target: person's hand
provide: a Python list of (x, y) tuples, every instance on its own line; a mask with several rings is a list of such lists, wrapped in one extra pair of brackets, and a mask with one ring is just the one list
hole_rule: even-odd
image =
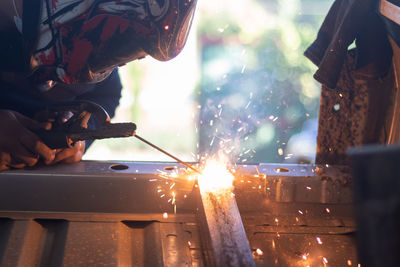
[[(73, 147), (60, 149), (56, 149), (55, 157), (53, 161), (47, 164), (53, 164), (61, 162), (66, 163), (71, 163), (78, 162), (81, 160), (85, 150), (85, 141), (80, 141), (75, 143)], [(44, 122), (49, 122), (51, 127), (54, 123), (58, 124), (62, 124), (67, 122), (74, 114), (68, 111), (66, 112), (54, 112), (42, 111), (37, 113), (36, 113), (34, 118), (39, 121)], [(81, 127), (87, 127), (87, 122), (85, 121)]]
[(73, 147), (69, 148), (61, 149), (57, 149), (54, 161), (51, 163), (56, 163), (60, 162), (69, 163), (79, 162), (81, 160), (85, 150), (85, 141), (79, 141), (75, 143)]
[(41, 158), (45, 164), (51, 164), (55, 159), (55, 152), (57, 151), (51, 149), (44, 144), (37, 135), (36, 135), (31, 131), (43, 128), (48, 128), (50, 124), (43, 124), (24, 116), (17, 112), (9, 110), (0, 110), (0, 121), (3, 125), (0, 129), (0, 170), (3, 170), (11, 168), (22, 168), (26, 166), (34, 166)]

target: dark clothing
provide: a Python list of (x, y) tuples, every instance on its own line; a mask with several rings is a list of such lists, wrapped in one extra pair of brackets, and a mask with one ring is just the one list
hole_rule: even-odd
[[(396, 111), (396, 95), (395, 76), (393, 71), (392, 60), (393, 51), (388, 38), (389, 31), (385, 28), (386, 21), (379, 13), (379, 0), (335, 0), (320, 29), (317, 38), (306, 51), (305, 55), (319, 68), (313, 77), (322, 84), (319, 113), (319, 125), (318, 130), (316, 164), (330, 164), (345, 165), (350, 162), (346, 151), (350, 147), (372, 144), (388, 143), (391, 139), (391, 132), (399, 130), (393, 128), (394, 115)], [(355, 41), (355, 49), (347, 49)]]
[[(95, 84), (90, 84), (68, 85), (58, 84), (48, 92), (52, 93), (48, 100), (37, 92), (33, 92), (30, 94), (26, 91), (19, 90), (13, 85), (0, 79), (0, 92), (1, 96), (0, 101), (0, 109), (10, 109), (18, 112), (26, 116), (31, 117), (37, 112), (46, 109), (47, 106), (55, 103), (55, 102), (79, 100), (90, 100), (100, 105), (108, 112), (111, 117), (114, 116), (115, 110), (119, 103), (122, 87), (117, 70), (114, 70), (112, 74), (102, 82)], [(34, 87), (31, 91), (35, 91)]]
[[(122, 86), (119, 77), (117, 69), (112, 72), (112, 74), (102, 82), (95, 84), (67, 85), (62, 85), (60, 84), (51, 89), (54, 93), (52, 97), (55, 98), (58, 94), (60, 98), (54, 102), (79, 100), (89, 100), (102, 106), (108, 113), (113, 118), (121, 96), (121, 92)], [(8, 109), (16, 111), (28, 117), (33, 117), (38, 111), (45, 110), (48, 105), (52, 105), (55, 103), (46, 99), (45, 99), (34, 93), (30, 94), (26, 92), (18, 90), (16, 87), (6, 82), (0, 80), (0, 109)], [(97, 123), (94, 119), (90, 119), (88, 123), (88, 127), (93, 129), (97, 127)], [(92, 141), (88, 140), (86, 143), (86, 149), (91, 145)]]
[(329, 88), (336, 88), (342, 68), (347, 56), (349, 46), (355, 41), (356, 45), (356, 60), (354, 66), (355, 74), (361, 79), (377, 79), (387, 74), (391, 65), (392, 52), (390, 44), (385, 30), (385, 26), (376, 10), (379, 1), (375, 0), (336, 0), (329, 11), (319, 31), (316, 39), (305, 52), (305, 56), (318, 66), (318, 69), (314, 76), (315, 79)]
[[(58, 102), (78, 100), (89, 100), (100, 105), (113, 117), (117, 106), (118, 106), (122, 87), (117, 69), (114, 70), (110, 76), (101, 82), (94, 84), (76, 84), (72, 85), (58, 84), (46, 92), (40, 92), (37, 85), (31, 82), (24, 70), (26, 70), (25, 59), (22, 52), (23, 46), (22, 42), (23, 38), (19, 33), (7, 33), (1, 32), (0, 36), (4, 38), (0, 48), (0, 109), (7, 109), (16, 111), (24, 115), (32, 118), (38, 112), (44, 110), (48, 106)], [(90, 119), (88, 126), (90, 128), (95, 128), (96, 124), (95, 120)], [(91, 144), (87, 141), (87, 147)]]

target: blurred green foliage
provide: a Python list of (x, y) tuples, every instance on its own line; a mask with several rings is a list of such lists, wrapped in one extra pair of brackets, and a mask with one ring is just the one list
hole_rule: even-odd
[[(202, 11), (198, 33), (201, 45), (202, 72), (199, 99), (201, 106), (199, 120), (200, 128), (200, 150), (201, 154), (210, 153), (223, 149), (229, 153), (236, 162), (281, 162), (289, 156), (285, 150), (289, 138), (302, 130), (303, 125), (307, 120), (317, 118), (320, 91), (319, 86), (312, 77), (316, 67), (302, 55), (307, 46), (311, 44), (315, 37), (323, 16), (310, 14), (301, 15), (302, 2), (298, 0), (247, 0), (243, 12), (234, 13), (229, 7), (211, 12)], [(222, 1), (229, 5), (229, 1)]]

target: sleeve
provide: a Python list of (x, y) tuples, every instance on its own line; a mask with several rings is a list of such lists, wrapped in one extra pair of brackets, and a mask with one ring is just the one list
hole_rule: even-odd
[(383, 25), (375, 11), (375, 1), (371, 0), (356, 0), (352, 1), (336, 0), (333, 4), (318, 33), (317, 38), (309, 47), (305, 52), (305, 56), (318, 66), (318, 71), (314, 74), (314, 78), (322, 84), (332, 89), (335, 89), (348, 54), (348, 48), (355, 40), (357, 55), (355, 66), (358, 76), (375, 79), (380, 77), (387, 72), (391, 64), (391, 49)]
[[(119, 101), (121, 97), (122, 86), (118, 72), (117, 67), (105, 80), (95, 85), (95, 86), (92, 90), (77, 97), (77, 100), (88, 100), (96, 103), (103, 107), (107, 111), (111, 118), (114, 117), (116, 108), (119, 104)], [(98, 122), (93, 118), (91, 118), (88, 123), (88, 128), (94, 129), (98, 127)], [(93, 140), (86, 140), (86, 150), (92, 144)]]
[(108, 113), (110, 117), (114, 117), (116, 108), (119, 104), (119, 101), (121, 97), (122, 86), (118, 72), (117, 67), (105, 80), (95, 85), (95, 87), (90, 91), (77, 97), (77, 100), (87, 100), (92, 101), (98, 104), (104, 108)]

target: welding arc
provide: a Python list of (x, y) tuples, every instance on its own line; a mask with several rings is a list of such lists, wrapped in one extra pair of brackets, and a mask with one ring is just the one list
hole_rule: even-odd
[(161, 152), (172, 158), (178, 162), (191, 169), (197, 173), (200, 174), (202, 173), (197, 169), (193, 167), (187, 163), (186, 163), (174, 156), (157, 146), (153, 144), (139, 136), (135, 134), (134, 136), (143, 142), (147, 144)]

